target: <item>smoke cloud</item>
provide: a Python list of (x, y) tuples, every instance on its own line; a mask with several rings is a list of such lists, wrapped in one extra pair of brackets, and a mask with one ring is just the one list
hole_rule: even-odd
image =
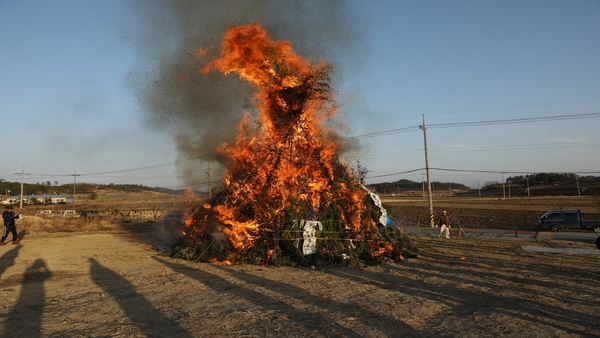
[[(133, 0), (132, 5), (139, 16), (141, 31), (129, 32), (129, 38), (138, 53), (136, 65), (128, 79), (152, 127), (158, 131), (172, 135), (177, 147), (179, 163), (177, 169), (183, 183), (197, 189), (205, 188), (207, 180), (207, 166), (210, 161), (212, 175), (218, 175), (226, 160), (214, 149), (225, 142), (231, 143), (237, 133), (236, 127), (245, 111), (253, 112), (253, 91), (249, 84), (241, 80), (234, 74), (226, 76), (215, 71), (205, 75), (198, 70), (220, 52), (220, 42), (228, 27), (258, 22), (268, 31), (273, 40), (289, 40), (298, 54), (306, 58), (324, 59), (337, 68), (355, 69), (360, 67), (366, 54), (366, 30), (361, 14), (346, 1), (330, 0), (287, 1), (271, 0), (252, 1), (226, 0), (217, 1), (211, 0)], [(341, 71), (333, 74), (334, 84), (341, 81)], [(202, 47), (206, 55), (197, 52)]]

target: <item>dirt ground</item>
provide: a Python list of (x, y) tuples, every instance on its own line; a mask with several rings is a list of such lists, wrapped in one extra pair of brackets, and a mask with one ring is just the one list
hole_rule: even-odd
[[(233, 266), (198, 263), (169, 258), (156, 249), (171, 242), (178, 232), (159, 221), (119, 226), (103, 223), (79, 225), (75, 222), (61, 226), (50, 226), (40, 219), (29, 217), (17, 223), (23, 244), (0, 247), (0, 281), (3, 298), (0, 307), (0, 336), (5, 337), (433, 337), (600, 337), (600, 254), (592, 243), (574, 242), (540, 242), (524, 239), (497, 239), (416, 237), (420, 247), (419, 257), (400, 262), (365, 267), (289, 268), (241, 265)], [(522, 246), (553, 248), (583, 248), (586, 253), (553, 253), (523, 250)]]

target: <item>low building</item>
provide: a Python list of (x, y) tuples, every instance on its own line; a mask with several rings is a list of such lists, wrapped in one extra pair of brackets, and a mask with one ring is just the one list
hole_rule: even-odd
[[(43, 204), (74, 204), (75, 200), (73, 195), (27, 195), (23, 197), (23, 204), (29, 205), (36, 204), (36, 205)], [(20, 197), (13, 196), (1, 202), (4, 205), (13, 205), (20, 204)]]
[(19, 199), (9, 198), (3, 201), (2, 202), (3, 205), (11, 205), (19, 203)]

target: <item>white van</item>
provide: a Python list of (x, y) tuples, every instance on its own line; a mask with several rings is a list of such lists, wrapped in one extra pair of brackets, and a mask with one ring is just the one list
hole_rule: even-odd
[(19, 199), (10, 198), (1, 202), (3, 203), (1, 204), (6, 205), (13, 205), (19, 203)]
[(58, 216), (65, 217), (80, 217), (81, 215), (74, 210), (62, 210), (58, 212)]

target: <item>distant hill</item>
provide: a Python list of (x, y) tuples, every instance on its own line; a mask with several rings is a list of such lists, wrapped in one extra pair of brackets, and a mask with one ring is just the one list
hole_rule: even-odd
[[(422, 182), (416, 182), (409, 180), (403, 179), (398, 181), (372, 184), (368, 185), (369, 189), (380, 194), (401, 194), (409, 192), (420, 191), (424, 190)], [(471, 189), (463, 184), (450, 182), (439, 182), (435, 181), (431, 184), (433, 192), (449, 194), (451, 189), (453, 194), (457, 191), (469, 191)], [(426, 185), (424, 189), (427, 189)]]
[[(505, 183), (497, 182), (487, 182), (479, 189), (472, 189), (462, 184), (451, 182), (432, 182), (432, 190), (434, 195), (475, 196), (531, 196), (566, 196), (589, 195), (600, 195), (600, 176), (581, 176), (570, 173), (540, 173), (528, 175), (508, 177)], [(418, 195), (428, 188), (421, 183), (404, 179), (398, 181), (373, 184), (368, 186), (371, 190), (383, 195)]]
[[(75, 194), (93, 194), (99, 191), (104, 191), (109, 190), (130, 193), (137, 193), (146, 191), (157, 192), (172, 194), (182, 194), (184, 190), (180, 189), (176, 190), (172, 189), (156, 187), (151, 187), (135, 184), (101, 184), (77, 183), (74, 188), (73, 184), (53, 185), (49, 180), (48, 182), (28, 183), (23, 183), (23, 195), (58, 195), (73, 194), (75, 189)], [(0, 179), (0, 195), (7, 195), (16, 196), (21, 193), (21, 182), (10, 182)]]

